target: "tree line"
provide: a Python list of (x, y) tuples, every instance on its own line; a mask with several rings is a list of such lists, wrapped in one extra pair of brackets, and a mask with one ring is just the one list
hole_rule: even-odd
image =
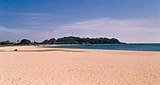
[(47, 39), (41, 42), (35, 42), (37, 41), (32, 42), (28, 39), (23, 39), (19, 41), (18, 39), (17, 42), (13, 42), (9, 41), (10, 40), (0, 42), (0, 45), (31, 45), (46, 44), (126, 44), (124, 43), (119, 41), (118, 39), (114, 38), (108, 39), (110, 38), (83, 38), (71, 36), (67, 37), (66, 37), (55, 39), (56, 38)]

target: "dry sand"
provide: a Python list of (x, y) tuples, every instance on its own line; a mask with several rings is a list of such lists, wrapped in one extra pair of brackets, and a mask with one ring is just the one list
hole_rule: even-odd
[[(57, 49), (41, 48), (30, 46), (25, 46), (23, 47), (1, 47), (0, 50), (0, 85), (160, 85), (160, 52), (146, 52), (126, 51), (116, 51), (94, 50), (88, 50), (66, 49)], [(13, 52), (14, 48), (18, 48), (19, 52)]]

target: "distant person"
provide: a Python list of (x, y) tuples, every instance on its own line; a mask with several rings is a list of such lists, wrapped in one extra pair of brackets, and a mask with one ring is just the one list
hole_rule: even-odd
[(18, 49), (14, 49), (14, 52), (18, 51)]

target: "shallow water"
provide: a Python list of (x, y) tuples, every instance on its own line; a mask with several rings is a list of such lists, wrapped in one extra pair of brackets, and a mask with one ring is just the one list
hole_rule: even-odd
[(44, 46), (47, 48), (67, 48), (82, 49), (94, 49), (109, 50), (126, 50), (141, 51), (156, 51), (160, 52), (160, 44), (119, 44), (117, 45), (99, 45), (89, 46), (75, 45), (70, 45), (56, 46)]

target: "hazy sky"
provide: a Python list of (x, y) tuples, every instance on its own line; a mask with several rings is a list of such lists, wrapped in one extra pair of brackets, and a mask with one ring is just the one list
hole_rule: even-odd
[(0, 41), (5, 40), (11, 40), (15, 41), (19, 39), (27, 38), (32, 40), (41, 41), (45, 39), (48, 39), (52, 37), (58, 38), (59, 37), (70, 36), (73, 31), (74, 36), (85, 37), (110, 37), (108, 38), (114, 37), (119, 39), (125, 42), (160, 42), (160, 0), (0, 0)]

